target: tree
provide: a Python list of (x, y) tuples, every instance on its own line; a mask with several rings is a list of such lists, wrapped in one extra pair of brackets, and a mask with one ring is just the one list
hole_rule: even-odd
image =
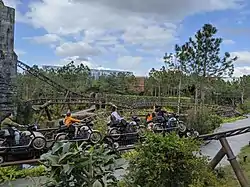
[[(188, 42), (181, 46), (177, 45), (175, 47), (175, 55), (166, 53), (164, 57), (165, 63), (171, 68), (177, 68), (181, 70), (187, 74), (193, 76), (199, 80), (201, 92), (201, 98), (204, 103), (204, 96), (203, 91), (204, 85), (201, 83), (205, 83), (207, 77), (213, 77), (232, 76), (234, 71), (234, 67), (233, 63), (238, 57), (232, 57), (227, 51), (222, 57), (220, 54), (220, 46), (222, 42), (222, 38), (216, 38), (217, 28), (210, 24), (206, 24), (196, 33), (194, 38), (190, 37)], [(174, 56), (177, 59), (173, 60)]]

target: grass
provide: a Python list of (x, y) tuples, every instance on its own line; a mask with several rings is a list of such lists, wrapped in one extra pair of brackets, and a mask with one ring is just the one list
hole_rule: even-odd
[[(249, 145), (242, 148), (240, 153), (238, 156), (237, 160), (239, 161), (241, 168), (242, 168), (245, 175), (249, 182), (250, 182), (250, 147)], [(228, 187), (240, 187), (240, 185), (235, 175), (231, 166), (230, 164), (229, 166), (228, 166), (221, 168), (220, 169), (221, 172), (223, 176), (223, 180), (222, 178), (223, 182), (224, 180), (223, 184)], [(246, 156), (247, 156), (246, 162), (245, 163), (243, 157)]]
[(231, 123), (239, 120), (246, 119), (246, 117), (244, 116), (239, 116), (237, 117), (228, 117), (222, 118), (222, 123)]
[(0, 170), (0, 184), (3, 183), (10, 181), (16, 180), (18, 178), (34, 177), (38, 177), (44, 175), (46, 171), (44, 166), (40, 166), (32, 168), (26, 169), (21, 169), (21, 170), (14, 166), (9, 166), (11, 167), (1, 167)]

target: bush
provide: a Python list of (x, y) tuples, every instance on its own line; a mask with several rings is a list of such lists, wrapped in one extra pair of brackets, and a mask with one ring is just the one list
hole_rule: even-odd
[(213, 111), (205, 107), (202, 109), (204, 110), (198, 109), (196, 115), (194, 109), (188, 110), (187, 113), (188, 114), (187, 118), (187, 122), (188, 126), (195, 129), (199, 131), (200, 134), (203, 134), (210, 133), (217, 128), (223, 123), (223, 119), (219, 116), (213, 113)]
[(250, 99), (248, 99), (243, 102), (245, 103), (241, 105), (240, 108), (243, 110), (244, 114), (249, 114), (250, 112)]
[(49, 172), (51, 180), (47, 185), (56, 187), (69, 186), (76, 187), (81, 186), (96, 187), (100, 187), (108, 185), (112, 185), (116, 186), (118, 181), (114, 175), (114, 171), (119, 168), (116, 164), (119, 158), (117, 155), (111, 154), (109, 150), (103, 145), (87, 146), (85, 142), (79, 146), (75, 143), (56, 143), (50, 152), (43, 154), (41, 158), (45, 160), (45, 164)]
[(200, 143), (192, 139), (180, 138), (175, 134), (171, 134), (167, 136), (158, 135), (154, 134), (148, 134), (144, 143), (137, 146), (135, 150), (137, 152), (130, 155), (126, 155), (126, 158), (129, 158), (129, 162), (128, 173), (125, 178), (121, 183), (120, 181), (120, 186), (135, 187), (149, 187), (153, 186), (166, 187), (194, 187), (217, 186), (216, 177), (213, 172), (208, 169), (207, 159), (204, 157), (199, 157), (194, 153), (197, 153), (199, 149)]

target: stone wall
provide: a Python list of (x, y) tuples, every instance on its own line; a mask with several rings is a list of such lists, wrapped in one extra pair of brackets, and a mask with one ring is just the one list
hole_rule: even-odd
[(12, 83), (16, 76), (17, 72), (17, 56), (14, 51), (14, 37), (15, 15), (15, 9), (8, 7), (3, 4), (2, 0), (0, 0), (0, 113), (8, 111), (12, 111), (15, 109), (14, 106), (13, 102), (14, 96), (14, 88)]

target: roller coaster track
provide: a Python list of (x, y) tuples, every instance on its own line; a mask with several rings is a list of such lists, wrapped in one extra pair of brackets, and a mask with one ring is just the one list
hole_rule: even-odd
[[(246, 126), (248, 127), (244, 127), (236, 129), (226, 131), (210, 134), (201, 135), (196, 139), (205, 141), (208, 140), (218, 140), (222, 138), (225, 138), (240, 135), (245, 133), (249, 133), (250, 131), (250, 126)], [(19, 161), (7, 162), (0, 164), (0, 167), (10, 166), (11, 165), (28, 164), (32, 164), (41, 162), (41, 160), (37, 159), (32, 159), (30, 160), (23, 160)], [(130, 150), (135, 148), (135, 145), (131, 145), (127, 146), (124, 146), (117, 149), (117, 151), (125, 151)], [(116, 136), (115, 134), (114, 136)]]
[[(140, 108), (151, 107), (155, 105), (169, 106), (176, 107), (179, 105), (180, 107), (191, 108), (195, 106), (195, 104), (193, 103), (182, 103), (178, 104), (178, 102), (172, 102), (152, 101), (144, 101), (142, 102), (140, 101), (132, 103), (124, 103), (120, 101), (117, 101), (113, 100), (109, 102), (105, 103), (102, 99), (102, 98), (98, 100), (93, 101), (92, 102), (90, 98), (76, 97), (72, 97), (67, 99), (63, 98), (44, 98), (32, 100), (25, 101), (28, 103), (32, 105), (41, 105), (47, 102), (50, 102), (50, 105), (57, 104), (101, 104), (99, 103), (107, 104), (112, 103), (123, 108), (134, 109)], [(206, 105), (206, 104), (202, 106), (213, 108), (217, 108), (222, 107), (225, 109), (231, 110), (233, 109), (232, 107), (228, 107), (217, 105)]]
[(67, 94), (65, 93), (70, 93), (70, 95), (80, 96), (82, 97), (86, 97), (86, 95), (79, 93), (74, 92), (65, 87), (65, 86), (58, 83), (53, 80), (37, 70), (37, 69), (31, 67), (25, 63), (18, 60), (16, 65), (25, 71), (36, 77), (42, 81), (45, 82), (51, 86), (57, 89), (58, 91)]

